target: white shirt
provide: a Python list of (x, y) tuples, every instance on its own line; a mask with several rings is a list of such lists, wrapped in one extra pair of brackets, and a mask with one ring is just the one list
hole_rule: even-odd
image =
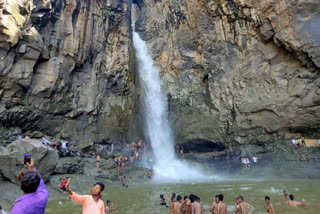
[(67, 143), (66, 142), (62, 142), (62, 148), (65, 148), (63, 149), (67, 148), (66, 145)]
[(296, 142), (296, 140), (294, 139), (292, 139), (292, 143), (295, 144)]
[(256, 157), (252, 157), (254, 163), (255, 162), (256, 163), (258, 158)]

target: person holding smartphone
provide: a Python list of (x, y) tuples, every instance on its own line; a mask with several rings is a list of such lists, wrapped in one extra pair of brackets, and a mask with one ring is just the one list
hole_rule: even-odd
[(66, 186), (65, 188), (66, 190), (69, 194), (69, 198), (80, 204), (82, 204), (82, 214), (105, 214), (105, 208), (104, 203), (101, 199), (101, 195), (105, 187), (103, 183), (98, 182), (92, 187), (91, 194), (92, 195), (79, 195), (74, 192), (71, 190), (70, 186)]
[(48, 192), (46, 188), (43, 180), (40, 174), (34, 166), (34, 162), (31, 158), (24, 161), (28, 167), (28, 170), (20, 172), (18, 178), (20, 182), (20, 187), (23, 192), (23, 196), (16, 199), (16, 202), (12, 209), (10, 213), (13, 214), (27, 214), (31, 213), (44, 214), (49, 196)]

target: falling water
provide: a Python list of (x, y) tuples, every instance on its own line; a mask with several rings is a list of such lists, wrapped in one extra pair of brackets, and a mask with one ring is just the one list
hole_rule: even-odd
[(159, 76), (160, 71), (154, 64), (153, 60), (149, 53), (145, 42), (139, 37), (138, 33), (134, 32), (133, 35), (133, 40), (135, 49), (139, 75), (144, 89), (145, 123), (144, 130), (151, 142), (155, 157), (155, 163), (153, 167), (155, 174), (154, 180), (168, 181), (168, 179), (173, 180), (184, 180), (189, 179), (209, 178), (204, 176), (196, 170), (189, 166), (187, 162), (181, 161), (176, 158), (175, 154), (173, 137), (171, 131), (170, 124), (168, 120), (168, 103), (166, 95), (162, 92), (162, 83)]

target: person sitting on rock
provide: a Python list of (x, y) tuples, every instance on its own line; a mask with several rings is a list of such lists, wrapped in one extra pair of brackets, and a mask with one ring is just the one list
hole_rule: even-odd
[(30, 163), (26, 163), (29, 170), (20, 172), (18, 179), (20, 182), (20, 187), (24, 194), (24, 195), (16, 199), (16, 202), (12, 209), (10, 213), (13, 214), (35, 213), (40, 214), (44, 214), (47, 203), (49, 196), (48, 192), (46, 188), (43, 180), (41, 176), (34, 167), (34, 161), (31, 159)]
[(104, 203), (100, 198), (103, 191), (105, 187), (103, 183), (98, 182), (92, 187), (91, 194), (92, 195), (79, 195), (72, 191), (70, 187), (71, 186), (66, 186), (66, 190), (69, 194), (69, 197), (76, 202), (83, 205), (82, 210), (82, 214), (105, 214), (105, 208)]

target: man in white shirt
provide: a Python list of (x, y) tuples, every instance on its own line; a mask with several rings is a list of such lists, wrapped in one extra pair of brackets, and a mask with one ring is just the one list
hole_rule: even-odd
[(256, 167), (257, 167), (257, 162), (258, 158), (255, 156), (252, 157), (253, 162), (253, 166)]

